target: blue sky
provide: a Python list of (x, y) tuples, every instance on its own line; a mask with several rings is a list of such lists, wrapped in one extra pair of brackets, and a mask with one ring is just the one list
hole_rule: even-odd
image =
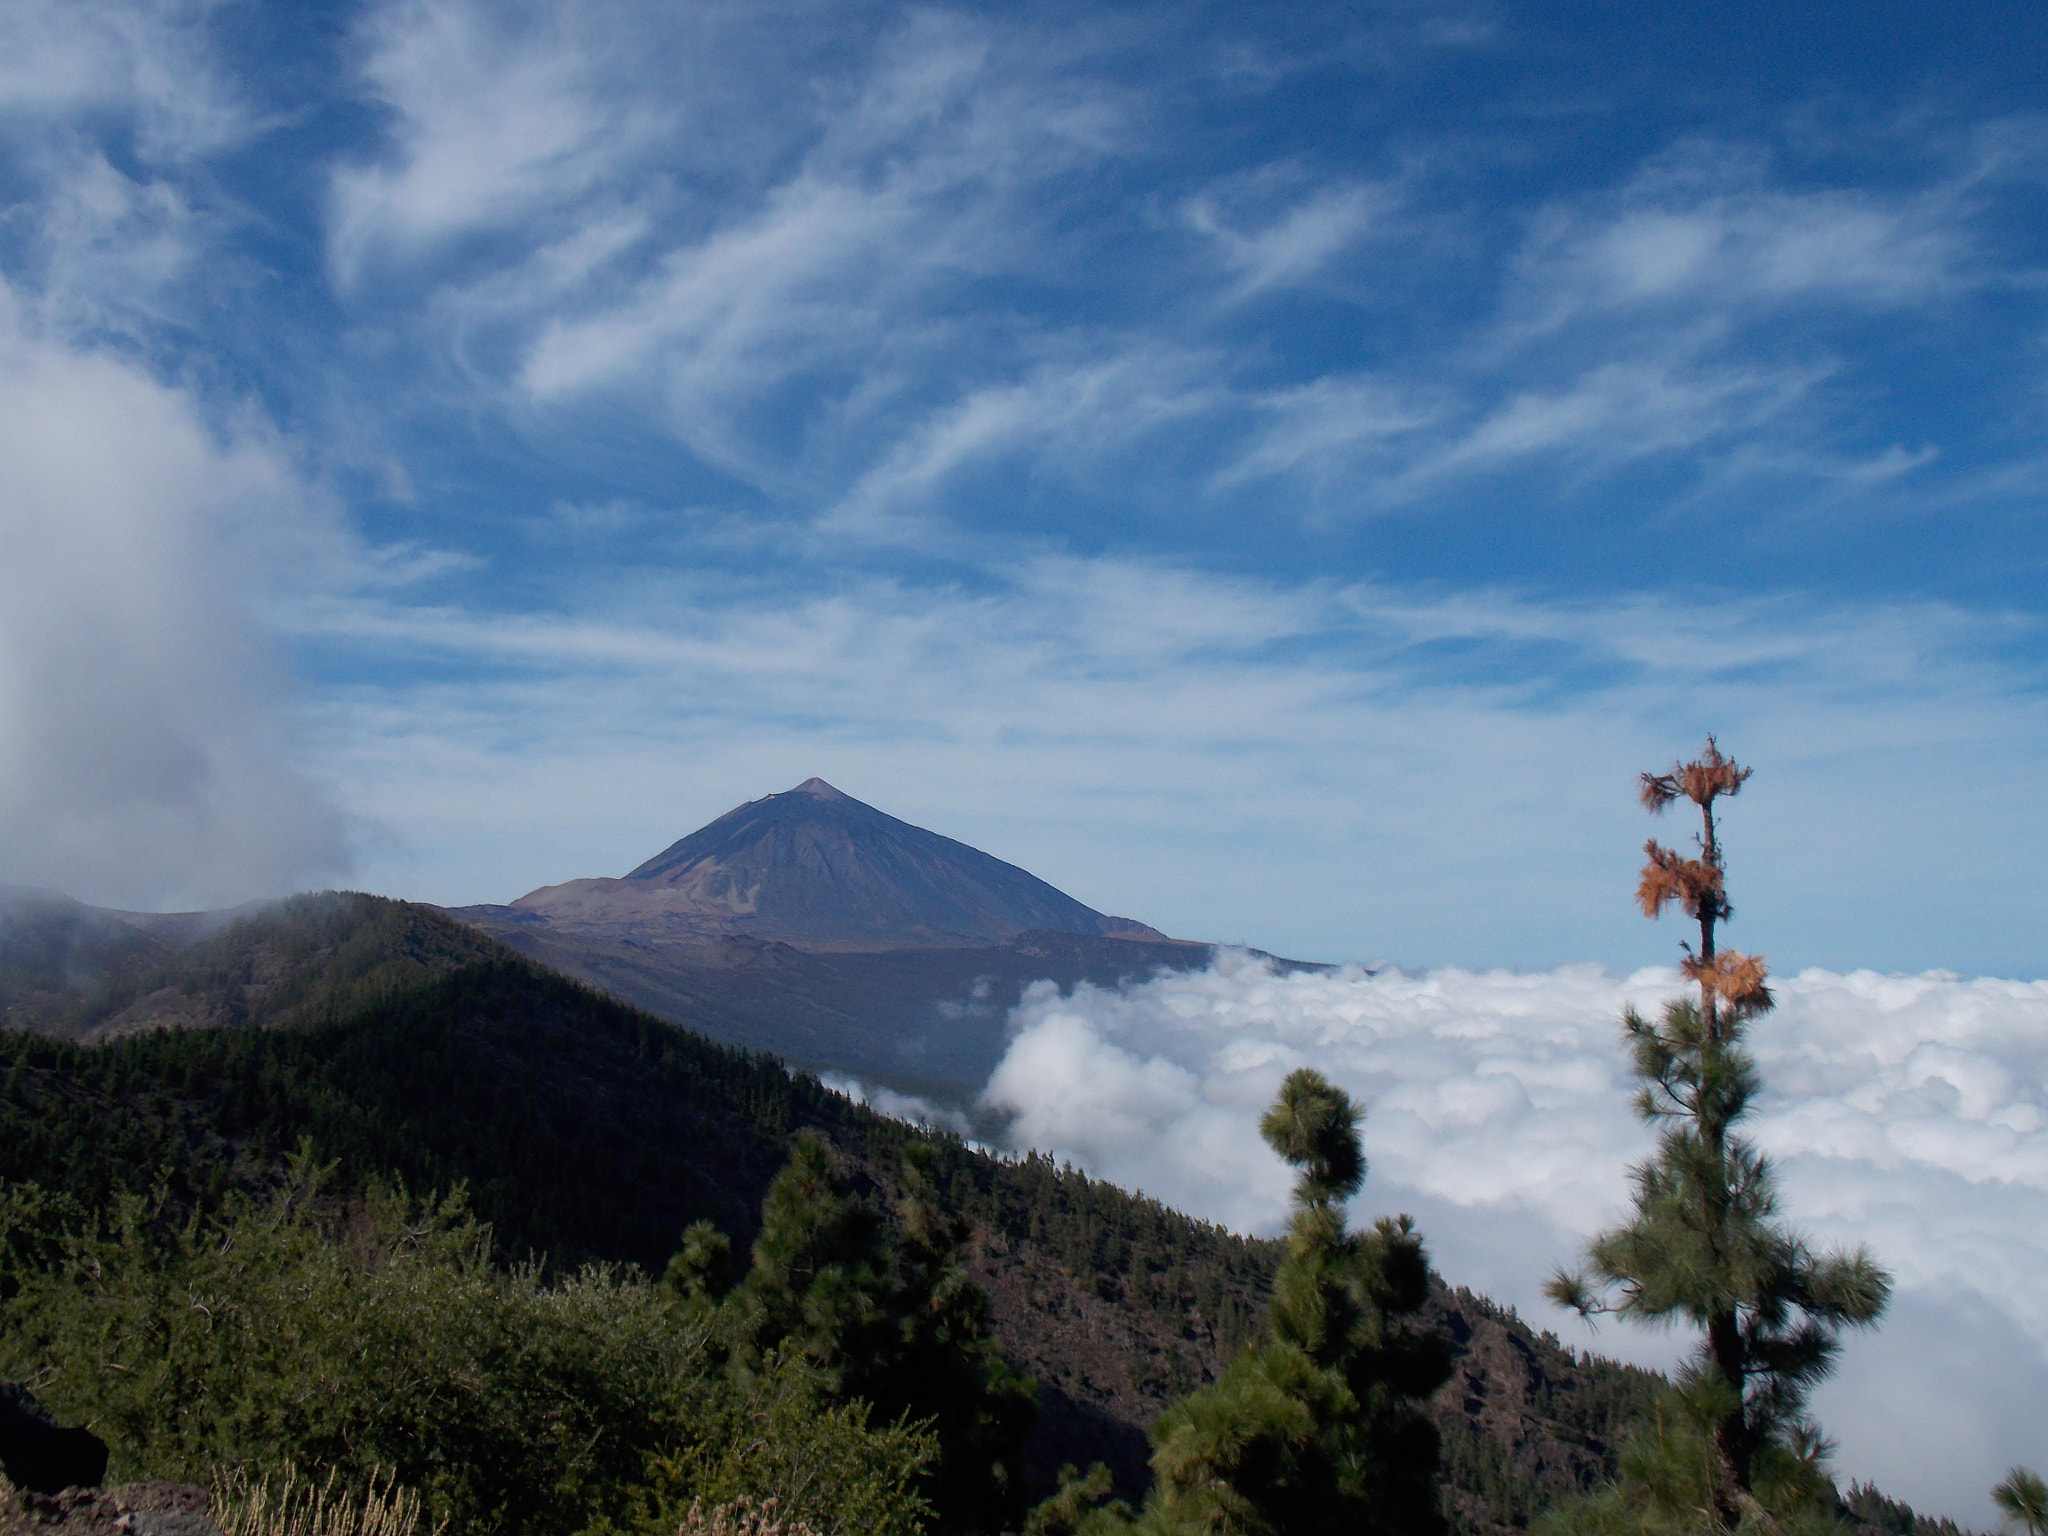
[(1025, 865), (1091, 903), (1182, 933), (1321, 957), (1517, 966), (1665, 960), (1675, 939), (1628, 907), (1642, 824), (1630, 783), (1714, 731), (1759, 773), (1731, 816), (1739, 941), (1788, 966), (2041, 974), (2043, 812), (2047, 142), (2040, 7), (470, 5), (5, 4), (0, 142), (0, 877), (135, 905), (203, 904), (337, 880), (442, 902), (505, 899), (546, 881), (622, 870), (733, 804), (820, 773), (855, 795)]

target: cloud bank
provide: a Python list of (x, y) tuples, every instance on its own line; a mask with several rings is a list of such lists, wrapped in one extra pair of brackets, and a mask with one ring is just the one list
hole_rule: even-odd
[(276, 443), (256, 427), (217, 433), (188, 396), (112, 353), (82, 350), (37, 335), (3, 286), (0, 290), (0, 631), (0, 882), (49, 886), (107, 904), (187, 906), (223, 904), (289, 889), (342, 868), (348, 859), (339, 812), (295, 761), (282, 688), (250, 611), (255, 593), (278, 586), (281, 566), (320, 555), (320, 508)]
[[(1358, 1214), (1408, 1209), (1420, 1218), (1439, 1269), (1582, 1345), (1662, 1365), (1682, 1341), (1611, 1326), (1592, 1334), (1540, 1298), (1544, 1279), (1626, 1209), (1626, 1170), (1652, 1143), (1634, 1116), (1616, 1019), (1625, 1002), (1652, 1008), (1682, 984), (1674, 970), (1619, 976), (1589, 965), (1537, 974), (1344, 970), (1286, 975), (1244, 954), (1226, 954), (1207, 972), (1163, 977), (1119, 991), (1034, 987), (1016, 1009), (1014, 1043), (986, 1087), (982, 1109), (1010, 1118), (1009, 1138), (1243, 1231), (1274, 1232), (1283, 1220), (1289, 1172), (1259, 1141), (1255, 1122), (1288, 1070), (1314, 1065), (1364, 1100), (1371, 1173)], [(1996, 1522), (1986, 1491), (2012, 1463), (2041, 1456), (2035, 1432), (2048, 1411), (2048, 1145), (2048, 982), (1808, 971), (1778, 982), (1779, 1007), (1753, 1037), (1766, 1084), (1753, 1134), (1776, 1160), (1790, 1218), (1822, 1245), (1869, 1244), (1897, 1279), (1898, 1301), (1880, 1332), (1850, 1338), (1843, 1370), (1817, 1401), (1821, 1420), (1842, 1443), (1837, 1467), (1924, 1507), (1988, 1526)]]

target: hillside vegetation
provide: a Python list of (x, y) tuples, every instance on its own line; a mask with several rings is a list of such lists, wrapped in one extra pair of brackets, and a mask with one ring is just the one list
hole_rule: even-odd
[[(124, 1255), (129, 1272), (181, 1278), (167, 1254), (209, 1252), (197, 1234), (261, 1233), (307, 1262), (341, 1244), (340, 1274), (380, 1275), (394, 1243), (438, 1254), (445, 1274), (514, 1317), (550, 1307), (618, 1308), (623, 1339), (666, 1306), (656, 1284), (692, 1223), (710, 1222), (742, 1255), (761, 1233), (763, 1200), (801, 1132), (830, 1146), (853, 1199), (886, 1220), (901, 1200), (905, 1148), (928, 1143), (933, 1199), (968, 1224), (960, 1261), (989, 1296), (992, 1333), (1011, 1363), (1041, 1383), (1025, 1478), (1047, 1492), (1061, 1463), (1106, 1462), (1125, 1498), (1143, 1496), (1147, 1427), (1172, 1398), (1214, 1381), (1263, 1316), (1278, 1253), (1036, 1157), (1005, 1161), (871, 1113), (770, 1058), (715, 1044), (555, 975), (427, 908), (350, 894), (298, 899), (38, 1011), (44, 1032), (0, 1032), (0, 1185), (6, 1192), (6, 1318), (49, 1276), (81, 1263), (80, 1232)], [(1476, 1297), (1434, 1284), (1421, 1316), (1449, 1342), (1452, 1375), (1431, 1401), (1454, 1523), (1470, 1531), (1517, 1530), (1558, 1495), (1609, 1476), (1624, 1429), (1653, 1402), (1658, 1378), (1575, 1355)], [(0, 1373), (38, 1376), (59, 1414), (97, 1413), (85, 1376), (40, 1354), (54, 1339), (0, 1320)], [(576, 1508), (627, 1521), (638, 1484), (619, 1471), (563, 1463), (553, 1475)], [(644, 1410), (651, 1415), (798, 1412), (768, 1372), (735, 1397)], [(887, 1427), (836, 1421), (883, 1486), (931, 1452), (907, 1440), (879, 1448), (859, 1438)], [(510, 1485), (442, 1498), (486, 1526)], [(686, 1456), (688, 1436), (655, 1447), (628, 1435), (643, 1480), (651, 1458)], [(695, 1464), (670, 1490), (733, 1486)], [(291, 1196), (328, 1167), (318, 1201)], [(561, 1420), (547, 1435), (594, 1435)]]

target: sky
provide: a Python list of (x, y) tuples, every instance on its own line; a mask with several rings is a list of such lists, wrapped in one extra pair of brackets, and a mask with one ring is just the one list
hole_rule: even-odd
[[(1278, 982), (1247, 961), (1122, 992), (1028, 998), (988, 1101), (1022, 1136), (1247, 1228), (1270, 1228), (1285, 1181), (1222, 1190), (1203, 1170), (1252, 1166), (1251, 1114), (1284, 1061), (1318, 1059), (1373, 1103), (1374, 1198), (1410, 1201), (1452, 1271), (1516, 1301), (1614, 1210), (1634, 1141), (1611, 1032), (1620, 998), (1662, 987), (1681, 933), (1632, 909), (1644, 819), (1633, 786), (1714, 734), (1757, 773), (1725, 815), (1735, 945), (1769, 954), (1784, 997), (1763, 1125), (1795, 1207), (1828, 1240), (1865, 1235), (1902, 1277), (1895, 1315), (1822, 1403), (1850, 1469), (1965, 1514), (2048, 1403), (2038, 1298), (2048, 820), (2048, 215), (2048, 10), (2036, 5), (976, 5), (0, 0), (0, 878), (124, 907), (185, 909), (334, 884), (456, 905), (628, 868), (730, 807), (812, 776), (1173, 934), (1395, 968)], [(1901, 1441), (1871, 1407), (1922, 1390), (1953, 1409)], [(1086, 1125), (1061, 1111), (1090, 1080), (1132, 1092)]]
[(1729, 834), (1743, 940), (1784, 964), (2035, 976), (2044, 894), (2044, 210), (2043, 15), (2037, 6), (1086, 5), (251, 3), (0, 0), (0, 850), (0, 878), (130, 907), (194, 907), (329, 883), (460, 904), (629, 867), (730, 807), (813, 776), (1170, 932), (1323, 959), (1462, 966), (1660, 963), (1671, 937), (1631, 916), (1635, 778), (1715, 733), (1758, 772)]

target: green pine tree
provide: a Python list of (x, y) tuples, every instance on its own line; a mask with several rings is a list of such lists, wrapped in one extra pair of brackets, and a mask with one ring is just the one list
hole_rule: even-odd
[(1362, 1532), (1431, 1536), (1445, 1528), (1436, 1476), (1437, 1434), (1419, 1406), (1450, 1373), (1449, 1349), (1442, 1339), (1407, 1326), (1428, 1295), (1429, 1271), (1422, 1243), (1408, 1218), (1383, 1219), (1368, 1233), (1347, 1232), (1343, 1208), (1366, 1176), (1358, 1129), (1361, 1112), (1347, 1094), (1310, 1069), (1293, 1072), (1260, 1125), (1266, 1141), (1300, 1171), (1285, 1256), (1277, 1275), (1264, 1344), (1237, 1356), (1213, 1384), (1173, 1403), (1153, 1428), (1155, 1488), (1135, 1521), (1118, 1506), (1087, 1510), (1085, 1499), (1106, 1493), (1107, 1479), (1071, 1480), (1034, 1518), (1034, 1531), (1104, 1536), (1134, 1528), (1149, 1536), (1356, 1536)]
[[(889, 1336), (884, 1304), (890, 1258), (874, 1211), (849, 1193), (831, 1147), (813, 1131), (794, 1137), (789, 1157), (764, 1196), (761, 1221), (747, 1272), (726, 1297), (720, 1311), (738, 1372), (772, 1368), (777, 1358), (799, 1357), (834, 1394), (858, 1395)], [(713, 1235), (693, 1228), (668, 1272), (687, 1292), (701, 1273), (707, 1295), (715, 1282), (718, 1246)]]
[(1008, 1366), (995, 1339), (989, 1299), (963, 1268), (963, 1250), (971, 1227), (962, 1217), (943, 1211), (936, 1184), (936, 1153), (928, 1142), (912, 1141), (903, 1152), (894, 1281), (887, 1303), (896, 1330), (885, 1368), (868, 1390), (884, 1418), (898, 1412), (913, 1419), (929, 1419), (937, 1426), (944, 1451), (930, 1479), (929, 1497), (951, 1531), (992, 1532), (1013, 1528), (1024, 1513), (1023, 1447), (1035, 1414), (1037, 1383)]
[(2005, 1516), (2008, 1527), (2017, 1527), (2029, 1536), (2048, 1536), (2048, 1483), (2038, 1474), (2024, 1467), (2014, 1467), (2005, 1479), (1992, 1490), (1993, 1498)]
[(1711, 736), (1700, 758), (1642, 778), (1641, 798), (1653, 814), (1687, 798), (1702, 815), (1696, 857), (1650, 842), (1637, 899), (1651, 918), (1675, 900), (1698, 925), (1699, 949), (1686, 945), (1685, 972), (1699, 987), (1699, 997), (1673, 1000), (1655, 1025), (1627, 1009), (1623, 1025), (1640, 1081), (1637, 1114), (1660, 1131), (1656, 1154), (1634, 1170), (1634, 1215), (1590, 1244), (1585, 1271), (1553, 1278), (1551, 1298), (1590, 1317), (1605, 1313), (1657, 1326), (1681, 1319), (1700, 1330), (1699, 1344), (1677, 1374), (1672, 1404), (1625, 1457), (1620, 1482), (1603, 1500), (1563, 1513), (1562, 1524), (1622, 1530), (1763, 1530), (1833, 1507), (1833, 1490), (1821, 1467), (1827, 1445), (1804, 1414), (1810, 1391), (1833, 1368), (1843, 1327), (1874, 1324), (1888, 1301), (1890, 1280), (1865, 1251), (1815, 1253), (1780, 1221), (1771, 1164), (1736, 1128), (1749, 1111), (1760, 1080), (1743, 1042), (1751, 1022), (1773, 1007), (1763, 958), (1716, 948), (1717, 926), (1731, 917), (1714, 804), (1737, 793), (1751, 772), (1722, 755)]
[(726, 1291), (728, 1241), (706, 1222), (692, 1225), (664, 1277), (669, 1290), (711, 1311), (730, 1346), (733, 1371), (743, 1380), (800, 1365), (832, 1400), (865, 1403), (878, 1424), (929, 1424), (940, 1452), (920, 1486), (941, 1528), (965, 1536), (1013, 1527), (1023, 1513), (1022, 1452), (1035, 1409), (1036, 1383), (1009, 1368), (994, 1338), (988, 1299), (962, 1267), (968, 1224), (940, 1208), (932, 1146), (912, 1140), (903, 1154), (897, 1231), (888, 1233), (872, 1207), (849, 1191), (831, 1148), (816, 1133), (802, 1132), (763, 1201), (762, 1223), (746, 1275)]

